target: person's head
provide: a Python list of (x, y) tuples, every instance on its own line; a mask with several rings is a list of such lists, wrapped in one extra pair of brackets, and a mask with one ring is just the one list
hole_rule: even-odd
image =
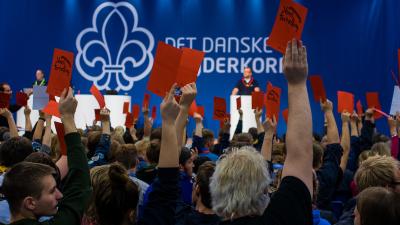
[(160, 128), (156, 128), (152, 129), (150, 136), (150, 140), (152, 140), (156, 139), (161, 140), (162, 129), (159, 127)]
[(194, 184), (194, 187), (192, 193), (192, 202), (196, 203), (196, 206), (200, 201), (206, 208), (211, 209), (212, 207), (211, 195), (209, 185), (210, 187), (210, 179), (213, 174), (215, 170), (215, 163), (214, 163), (210, 161), (204, 163), (199, 167)]
[(252, 74), (252, 71), (250, 67), (245, 67), (244, 69), (243, 76), (246, 80), (247, 79), (251, 78)]
[(136, 148), (134, 144), (122, 144), (124, 145), (120, 145), (113, 155), (114, 160), (124, 166), (127, 170), (135, 168), (138, 162), (137, 153)]
[(56, 181), (57, 185), (57, 187), (60, 187), (61, 181), (61, 176), (60, 171), (56, 164), (54, 163), (52, 159), (48, 154), (41, 152), (33, 152), (33, 153), (26, 157), (24, 161), (26, 162), (39, 163), (46, 165), (47, 165), (53, 168), (55, 172), (54, 177)]
[(135, 221), (136, 210), (139, 199), (139, 188), (129, 177), (126, 170), (119, 163), (115, 163), (107, 165), (94, 167), (90, 173), (93, 190), (92, 196), (86, 215), (90, 218), (96, 221), (96, 223), (101, 225), (106, 224), (121, 224), (124, 222), (127, 224), (133, 224)]
[(41, 81), (44, 77), (44, 72), (40, 69), (37, 70), (35, 76), (36, 74), (36, 80)]
[(10, 167), (20, 162), (21, 162), (29, 155), (33, 152), (31, 141), (24, 137), (15, 137), (9, 139), (3, 143), (2, 144), (0, 148), (0, 165), (2, 165), (6, 167)]
[(371, 153), (372, 155), (391, 156), (391, 150), (389, 144), (388, 144), (385, 142), (378, 142), (374, 144), (373, 144), (371, 148)]
[(392, 225), (396, 225), (400, 224), (400, 193), (397, 193), (382, 187), (370, 187), (361, 192), (358, 196), (357, 201), (357, 205), (354, 211), (354, 225), (374, 225), (379, 224)]
[(372, 138), (372, 143), (378, 143), (380, 142), (389, 143), (390, 139), (389, 137), (383, 134), (379, 133), (375, 133)]
[(146, 159), (149, 163), (154, 164), (158, 164), (160, 152), (160, 147), (161, 147), (159, 139), (155, 139), (150, 142), (150, 146), (147, 152), (146, 153)]
[(88, 141), (87, 145), (88, 151), (87, 158), (90, 159), (94, 156), (96, 148), (100, 140), (101, 135), (101, 131), (90, 131), (88, 134)]
[(313, 145), (313, 169), (317, 170), (322, 166), (323, 158), (324, 151), (322, 146), (318, 143), (314, 142)]
[(197, 173), (199, 168), (202, 164), (206, 162), (211, 161), (211, 159), (209, 157), (205, 156), (199, 156), (195, 158), (193, 162), (194, 164), (193, 171), (196, 175)]
[(187, 147), (182, 147), (179, 159), (179, 164), (180, 170), (188, 175), (188, 176), (192, 176), (193, 172), (194, 162), (194, 158), (191, 153), (190, 149), (186, 148)]
[(244, 146), (252, 146), (253, 144), (253, 139), (251, 134), (247, 133), (239, 133), (234, 135), (232, 140), (231, 143), (231, 147), (234, 148), (240, 148)]
[(246, 216), (252, 216), (261, 215), (266, 208), (269, 202), (269, 197), (267, 191), (270, 181), (270, 176), (264, 158), (252, 147), (246, 146), (235, 151), (235, 150), (225, 156), (218, 161), (213, 175), (211, 179), (210, 187), (213, 209), (216, 214), (227, 219), (236, 218)]
[(249, 128), (248, 132), (252, 137), (253, 141), (259, 140), (258, 139), (258, 133), (257, 128), (253, 127)]
[(5, 175), (1, 190), (8, 202), (12, 216), (21, 215), (25, 217), (33, 217), (38, 218), (42, 216), (48, 216), (56, 214), (58, 202), (62, 197), (62, 193), (57, 189), (57, 185), (53, 175), (55, 172), (53, 168), (47, 165), (29, 162), (22, 162), (13, 166)]
[(146, 153), (148, 150), (150, 146), (150, 141), (146, 139), (143, 139), (139, 141), (135, 143), (135, 144), (137, 151), (138, 156), (141, 157), (145, 158), (146, 154)]
[(202, 133), (204, 144), (204, 146), (208, 148), (212, 148), (212, 147), (214, 144), (214, 135), (212, 131), (208, 129), (204, 129), (203, 128)]
[(372, 156), (367, 159), (361, 163), (355, 175), (355, 181), (360, 192), (369, 187), (387, 187), (392, 189), (395, 191), (400, 193), (400, 177), (399, 162), (392, 157), (384, 156), (378, 156)]
[(11, 94), (12, 94), (12, 90), (9, 84), (5, 82), (1, 83), (0, 84), (0, 93)]

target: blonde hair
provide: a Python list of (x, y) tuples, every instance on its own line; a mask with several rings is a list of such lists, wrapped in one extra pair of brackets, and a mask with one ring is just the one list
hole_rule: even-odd
[(371, 148), (371, 153), (374, 155), (379, 155), (383, 156), (383, 155), (387, 156), (391, 156), (391, 152), (390, 147), (387, 143), (381, 142), (377, 142), (379, 143), (375, 143)]
[(245, 216), (262, 215), (269, 202), (269, 197), (267, 193), (267, 189), (270, 183), (270, 177), (268, 171), (266, 162), (262, 156), (253, 147), (245, 146), (228, 154), (218, 162), (214, 173), (211, 178), (210, 189), (213, 209), (216, 214), (225, 218), (236, 218)]
[(143, 139), (135, 143), (135, 146), (137, 150), (138, 155), (143, 157), (147, 156), (146, 155), (147, 150), (150, 148), (150, 140), (147, 139)]
[(372, 156), (367, 159), (363, 162), (361, 164), (355, 175), (355, 181), (360, 192), (369, 187), (385, 187), (391, 184), (394, 180), (395, 172), (398, 168), (399, 164), (398, 161), (391, 157), (386, 156), (382, 156), (376, 155), (378, 156)]

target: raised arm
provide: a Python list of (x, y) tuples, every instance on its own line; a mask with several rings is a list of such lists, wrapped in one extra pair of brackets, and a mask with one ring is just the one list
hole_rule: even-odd
[(350, 113), (346, 112), (345, 112), (341, 114), (342, 126), (342, 132), (341, 143), (340, 143), (343, 149), (343, 154), (341, 158), (340, 167), (344, 173), (345, 169), (346, 171), (347, 162), (349, 157), (350, 147), (350, 134), (349, 129)]
[(359, 136), (358, 127), (357, 129), (357, 124), (360, 118), (358, 117), (357, 113), (353, 112), (353, 114), (351, 116), (350, 120), (351, 136), (357, 137)]
[(32, 140), (34, 141), (37, 140), (42, 140), (43, 128), (44, 128), (45, 116), (44, 112), (40, 111), (39, 112), (39, 118), (36, 124), (36, 127), (33, 136)]
[(325, 117), (327, 121), (327, 140), (328, 144), (340, 143), (339, 134), (335, 118), (333, 112), (333, 106), (331, 101), (327, 100), (323, 104), (321, 101), (321, 107), (324, 113), (325, 113)]
[(272, 120), (268, 118), (266, 120), (263, 124), (264, 130), (265, 130), (264, 139), (261, 150), (261, 154), (263, 155), (264, 159), (271, 162), (272, 153), (273, 139), (276, 129), (277, 124), (276, 121), (275, 117), (274, 115)]
[(143, 106), (142, 111), (144, 118), (144, 133), (143, 138), (147, 138), (149, 139), (151, 134), (151, 130), (153, 125), (153, 122), (151, 117), (149, 117), (149, 108), (144, 107)]
[(184, 144), (184, 139), (185, 135), (184, 133), (187, 122), (188, 114), (190, 106), (194, 100), (196, 96), (197, 92), (196, 84), (194, 83), (190, 83), (181, 88), (182, 94), (181, 98), (179, 103), (180, 109), (179, 113), (175, 122), (176, 132), (178, 140), (178, 144), (179, 150)]
[(289, 113), (286, 140), (287, 154), (282, 175), (282, 177), (293, 176), (303, 181), (312, 196), (313, 193), (312, 182), (312, 162), (313, 158), (312, 147), (312, 118), (306, 84), (308, 73), (307, 55), (305, 46), (298, 45), (296, 40), (289, 42), (286, 51), (283, 68), (288, 85), (288, 97)]
[(9, 126), (10, 136), (11, 138), (20, 136), (18, 134), (18, 132), (17, 127), (14, 120), (12, 113), (6, 108), (1, 108), (0, 111), (0, 115), (6, 118)]
[(254, 109), (255, 118), (257, 127), (257, 133), (259, 134), (263, 132), (264, 132), (263, 124), (261, 123), (262, 109)]
[(24, 109), (25, 123), (25, 132), (31, 132), (32, 130), (32, 125), (30, 117), (31, 111), (31, 110), (28, 105), (27, 106), (26, 105)]

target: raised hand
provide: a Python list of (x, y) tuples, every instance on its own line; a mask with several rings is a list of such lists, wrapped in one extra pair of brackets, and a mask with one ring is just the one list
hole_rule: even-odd
[(323, 112), (332, 111), (333, 111), (333, 105), (331, 101), (327, 99), (325, 102), (320, 101), (322, 102), (320, 102), (321, 108)]
[(192, 103), (194, 100), (197, 94), (197, 90), (196, 85), (195, 83), (190, 83), (181, 88), (182, 94), (179, 104), (183, 107), (185, 107), (189, 108)]
[(284, 74), (289, 85), (295, 85), (299, 84), (303, 85), (307, 82), (308, 71), (307, 54), (305, 46), (303, 46), (301, 41), (298, 41), (294, 39), (288, 42), (288, 44), (284, 58), (283, 63), (283, 68)]
[(24, 108), (24, 114), (25, 116), (29, 116), (31, 114), (31, 110), (29, 106), (27, 104)]
[(176, 89), (176, 84), (174, 84), (164, 98), (163, 101), (160, 106), (161, 114), (164, 123), (165, 122), (169, 122), (174, 123), (179, 113), (180, 109), (179, 105), (176, 101), (174, 97), (175, 87)]
[(100, 118), (102, 122), (109, 121), (110, 119), (110, 110), (106, 108), (104, 108), (100, 110)]
[(73, 117), (75, 113), (77, 105), (77, 101), (74, 97), (73, 95), (73, 91), (71, 87), (67, 88), (69, 89), (64, 89), (62, 93), (61, 94), (59, 104), (59, 111), (62, 117), (63, 116), (71, 116)]
[(267, 118), (264, 122), (263, 125), (263, 127), (266, 133), (273, 134), (274, 134), (277, 126), (277, 122), (276, 121), (275, 114), (272, 119)]
[(345, 123), (350, 121), (350, 113), (348, 112), (342, 112), (341, 117), (342, 123)]

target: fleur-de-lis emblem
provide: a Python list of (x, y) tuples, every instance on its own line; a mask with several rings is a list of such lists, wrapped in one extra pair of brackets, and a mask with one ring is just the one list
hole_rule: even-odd
[(81, 31), (76, 39), (76, 47), (78, 52), (76, 58), (76, 67), (81, 76), (88, 80), (93, 81), (100, 90), (109, 89), (128, 91), (132, 89), (134, 82), (142, 79), (150, 73), (153, 63), (153, 59), (152, 51), (154, 47), (154, 37), (147, 29), (138, 26), (138, 15), (136, 10), (133, 5), (127, 2), (120, 2), (116, 3), (110, 2), (105, 2), (97, 7), (93, 15), (92, 22), (92, 26)]

